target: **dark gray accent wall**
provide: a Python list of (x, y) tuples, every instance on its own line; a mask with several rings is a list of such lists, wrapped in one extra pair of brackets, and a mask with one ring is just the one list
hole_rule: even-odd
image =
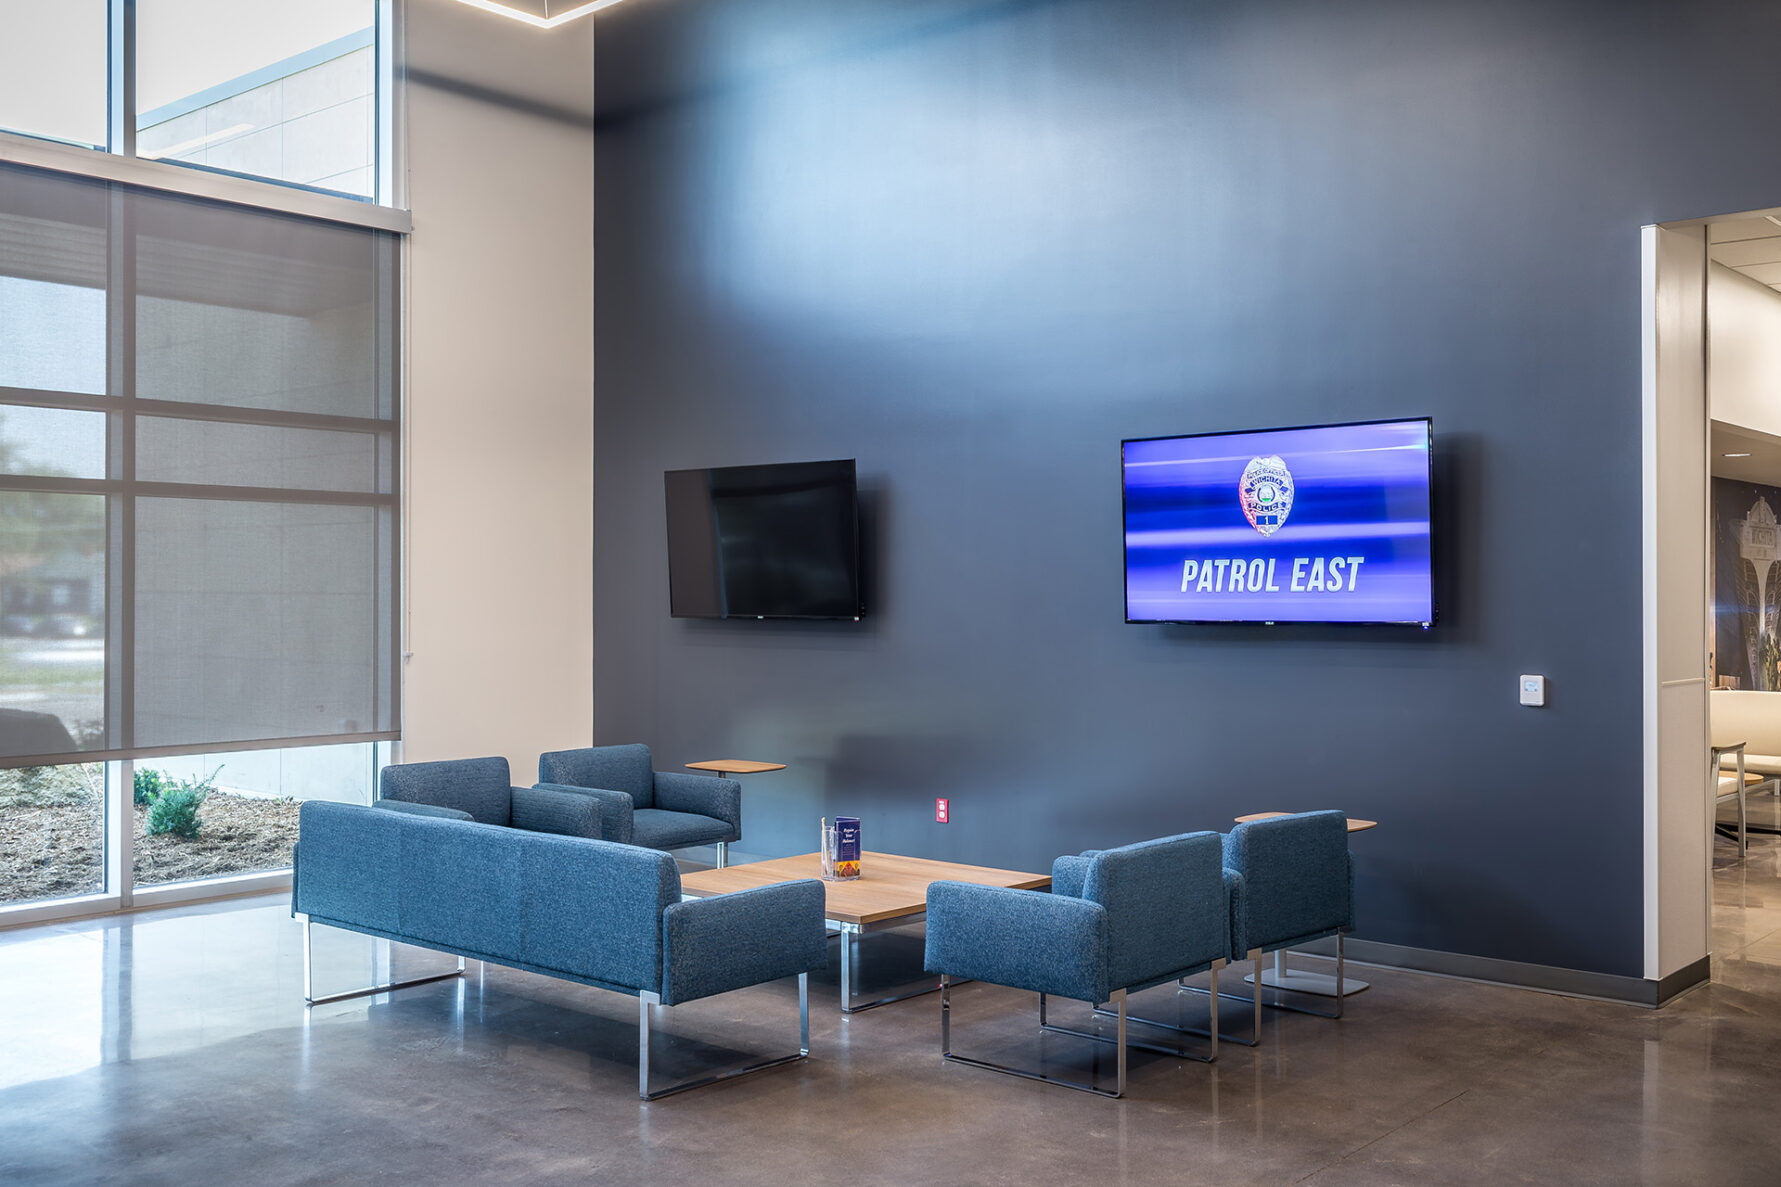
[[(1057, 853), (1206, 827), (1253, 809), (1336, 807), (1383, 823), (1354, 841), (1364, 939), (1630, 977), (1641, 970), (1640, 225), (1781, 203), (1773, 114), (1781, 108), (1781, 8), (1770, 3), (1196, 2), (1173, 0), (652, 0), (602, 13), (597, 39), (596, 737), (650, 743), (663, 767), (716, 756), (781, 760), (791, 768), (747, 781), (742, 851), (779, 855), (814, 849), (820, 815), (861, 815), (869, 848), (1042, 870)], [(1126, 437), (1423, 415), (1436, 427), (1440, 624), (1433, 630), (1127, 626), (1122, 620), (1119, 442)], [(859, 625), (681, 621), (668, 617), (662, 471), (674, 468), (856, 456), (869, 507), (870, 617)], [(1519, 673), (1548, 674), (1549, 708), (1517, 706)], [(952, 798), (953, 823), (933, 824), (933, 797)]]

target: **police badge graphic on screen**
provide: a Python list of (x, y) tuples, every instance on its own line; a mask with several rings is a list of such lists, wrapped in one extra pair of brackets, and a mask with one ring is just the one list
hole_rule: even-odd
[(1244, 469), (1239, 488), (1244, 514), (1253, 528), (1265, 537), (1272, 535), (1284, 522), (1291, 510), (1293, 491), (1292, 475), (1278, 456), (1254, 457)]
[(1433, 618), (1430, 532), (1430, 421), (1415, 420), (1126, 441), (1123, 445), (1127, 620), (1134, 622), (1328, 622), (1432, 624)]

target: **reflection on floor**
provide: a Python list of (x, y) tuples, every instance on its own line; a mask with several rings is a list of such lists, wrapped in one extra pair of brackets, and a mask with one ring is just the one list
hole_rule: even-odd
[[(644, 1106), (635, 1099), (635, 1001), (509, 970), (304, 1011), (300, 1002), (300, 932), (283, 903), (268, 899), (0, 933), (0, 1182), (17, 1183), (609, 1182), (1050, 1182), (1776, 1184), (1781, 1174), (1781, 839), (1761, 836), (1741, 865), (1728, 842), (1716, 845), (1715, 981), (1660, 1012), (1378, 970), (1343, 1022), (1269, 1014), (1261, 1048), (1226, 1046), (1214, 1068), (1136, 1053), (1129, 1099), (1117, 1103), (939, 1062), (937, 998), (919, 998), (844, 1019), (836, 1012), (834, 974), (813, 991), (811, 1061)], [(782, 983), (668, 1011), (672, 1057), (699, 1059), (778, 1050), (795, 1041), (795, 993)], [(978, 984), (957, 990), (955, 1044), (969, 1053), (1083, 1064), (1092, 1045), (1064, 1037), (1035, 1038), (1032, 996)], [(317, 931), (321, 991), (370, 975), (377, 944), (344, 933)], [(445, 966), (443, 957), (400, 951), (402, 973)]]

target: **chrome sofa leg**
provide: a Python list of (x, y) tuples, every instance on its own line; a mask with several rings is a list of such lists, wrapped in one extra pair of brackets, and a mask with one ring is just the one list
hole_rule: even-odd
[[(950, 1043), (950, 978), (945, 974), (941, 974), (939, 989), (940, 996), (941, 1052), (943, 1059), (951, 1058)], [(1044, 996), (1040, 995), (1042, 1012)]]
[(790, 1063), (806, 1060), (809, 1053), (808, 972), (798, 974), (800, 1046), (797, 1054), (774, 1057), (755, 1063), (653, 1090), (650, 1085), (649, 1056), (653, 1008), (661, 1004), (660, 994), (646, 991), (639, 994), (639, 1095), (642, 1100), (651, 1101), (692, 1089)]
[(304, 968), (304, 1000), (307, 1007), (364, 996), (384, 993), (399, 989), (418, 986), (444, 980), (464, 977), (467, 961), (461, 955), (456, 958), (457, 963), (454, 971), (401, 981), (394, 981), (353, 990), (316, 997), (313, 991), (312, 920), (306, 915), (304, 919), (303, 946)]
[(1118, 1015), (1116, 1045), (1117, 1088), (1114, 1094), (1116, 1098), (1125, 1096), (1127, 1073), (1127, 991), (1122, 989), (1115, 992), (1113, 996)]
[(721, 841), (716, 845), (717, 853), (717, 857), (716, 864), (717, 868), (726, 868), (728, 864), (727, 857), (727, 842)]
[(651, 1099), (649, 1084), (650, 1078), (649, 1063), (651, 1036), (652, 1007), (660, 1001), (658, 995), (643, 991), (639, 996), (638, 1050), (639, 1090), (640, 1099), (647, 1101)]

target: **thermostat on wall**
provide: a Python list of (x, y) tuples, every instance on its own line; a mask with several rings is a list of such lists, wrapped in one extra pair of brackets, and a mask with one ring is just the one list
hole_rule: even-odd
[(1543, 707), (1545, 702), (1545, 677), (1541, 675), (1521, 675), (1519, 679), (1519, 703), (1524, 706)]

